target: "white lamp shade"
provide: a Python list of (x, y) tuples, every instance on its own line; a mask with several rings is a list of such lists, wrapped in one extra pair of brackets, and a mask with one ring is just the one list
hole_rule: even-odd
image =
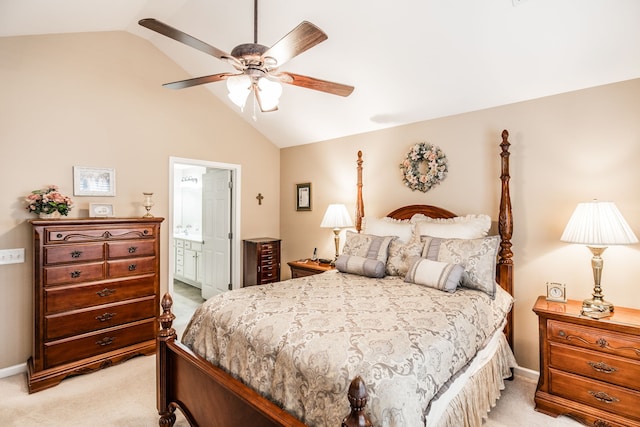
[(597, 246), (601, 246), (631, 244), (639, 242), (637, 238), (613, 202), (603, 202), (594, 200), (590, 202), (579, 203), (571, 217), (560, 239), (566, 242)]
[(268, 111), (272, 110), (277, 107), (283, 89), (281, 84), (277, 82), (269, 80), (265, 78), (260, 78), (258, 81), (258, 89), (260, 92), (260, 99), (261, 105), (264, 111)]
[(353, 224), (346, 207), (344, 204), (330, 204), (327, 209), (324, 216), (320, 226), (322, 228), (339, 228), (352, 227)]
[(228, 96), (231, 101), (240, 108), (244, 109), (248, 96), (251, 91), (251, 85), (252, 87), (251, 79), (248, 75), (242, 74), (244, 75), (233, 76), (226, 79), (227, 88), (229, 91)]

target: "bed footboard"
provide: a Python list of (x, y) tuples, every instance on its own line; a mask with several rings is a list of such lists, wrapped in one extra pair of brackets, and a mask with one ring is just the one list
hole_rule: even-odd
[[(163, 311), (159, 318), (160, 328), (158, 339), (156, 364), (157, 372), (157, 404), (160, 426), (173, 426), (176, 419), (175, 410), (179, 408), (192, 426), (207, 425), (222, 427), (246, 425), (260, 427), (302, 427), (306, 425), (289, 413), (221, 369), (211, 364), (177, 341), (176, 331), (171, 327), (175, 316), (171, 311), (173, 300), (167, 292), (162, 299), (161, 303)], [(342, 427), (367, 427), (372, 425), (365, 414), (365, 407), (368, 397), (364, 383), (360, 377), (356, 377), (350, 384), (348, 396), (351, 407), (350, 413), (342, 422)]]

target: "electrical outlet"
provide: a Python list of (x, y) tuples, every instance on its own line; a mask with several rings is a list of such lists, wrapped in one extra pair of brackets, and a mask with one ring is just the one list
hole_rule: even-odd
[(4, 264), (23, 263), (25, 260), (25, 248), (18, 248), (16, 249), (10, 249), (0, 250), (0, 264)]

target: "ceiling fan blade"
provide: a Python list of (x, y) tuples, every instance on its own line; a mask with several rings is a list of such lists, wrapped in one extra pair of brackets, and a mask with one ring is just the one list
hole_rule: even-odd
[(223, 51), (200, 40), (181, 31), (153, 18), (147, 18), (139, 21), (139, 25), (147, 28), (182, 43), (215, 57), (228, 62), (235, 66), (237, 65), (242, 66), (242, 64), (228, 53)]
[(324, 92), (345, 97), (349, 96), (353, 92), (354, 88), (353, 86), (346, 85), (297, 74), (286, 72), (282, 72), (275, 75), (281, 82), (297, 86)]
[(240, 75), (242, 74), (222, 73), (206, 76), (183, 80), (169, 83), (163, 84), (163, 86), (171, 89), (179, 89), (191, 87), (198, 85), (220, 81), (236, 75)]
[(296, 56), (302, 53), (327, 39), (329, 37), (319, 28), (310, 22), (304, 21), (296, 27), (277, 42), (262, 55), (263, 58), (272, 58), (276, 61), (275, 66), (270, 68), (279, 67)]

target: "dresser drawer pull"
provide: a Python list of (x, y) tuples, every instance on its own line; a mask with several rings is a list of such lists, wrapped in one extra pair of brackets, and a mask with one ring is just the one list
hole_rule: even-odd
[(71, 272), (70, 273), (70, 277), (73, 278), (79, 278), (81, 274), (81, 271), (75, 270)]
[(101, 346), (107, 346), (111, 344), (115, 341), (115, 338), (113, 337), (104, 337), (102, 340), (96, 341), (96, 345), (97, 344)]
[(595, 421), (594, 422), (594, 427), (613, 427), (611, 424), (606, 421), (598, 419)]
[(115, 293), (116, 291), (117, 290), (113, 289), (106, 288), (101, 291), (98, 291), (97, 294), (98, 296), (103, 297), (109, 296)]
[(587, 392), (592, 395), (596, 400), (609, 404), (612, 403), (619, 402), (619, 399), (616, 398), (608, 395), (607, 393), (600, 391), (596, 392), (592, 391)]
[(83, 251), (74, 250), (76, 251), (72, 251), (70, 255), (71, 255), (72, 258), (79, 258), (81, 256), (82, 252)]
[(133, 246), (132, 246), (128, 248), (128, 252), (131, 254), (135, 253), (137, 251), (137, 247)]
[(611, 366), (610, 366), (603, 362), (597, 362), (589, 361), (588, 364), (596, 371), (607, 374), (616, 372), (618, 370), (617, 369)]
[(103, 322), (111, 320), (116, 314), (117, 313), (108, 313), (108, 312), (96, 317), (95, 318), (95, 319), (101, 322)]
[(128, 266), (128, 270), (131, 271), (135, 271), (136, 269), (136, 264), (131, 264)]

